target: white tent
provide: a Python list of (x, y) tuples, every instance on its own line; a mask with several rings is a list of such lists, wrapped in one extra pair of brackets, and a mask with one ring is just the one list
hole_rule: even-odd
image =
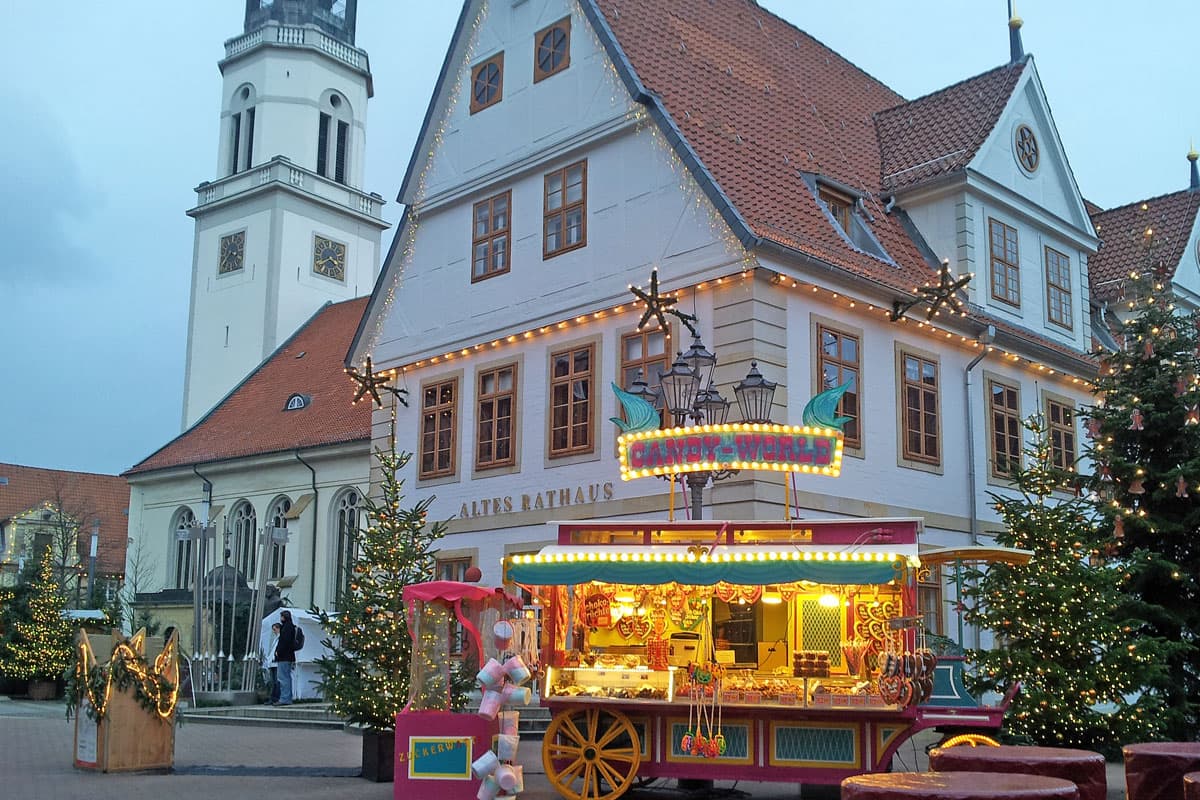
[[(321, 626), (319, 619), (310, 613), (296, 608), (290, 608), (293, 623), (303, 629), (305, 641), (304, 647), (296, 653), (296, 662), (292, 672), (293, 690), (293, 698), (297, 700), (303, 699), (322, 698), (318, 684), (319, 674), (314, 662), (324, 655), (328, 655), (330, 651), (322, 645), (322, 640), (329, 636)], [(265, 653), (271, 638), (271, 625), (280, 621), (281, 613), (284, 609), (280, 608), (263, 618), (260, 635), (260, 649), (266, 655), (274, 655)]]

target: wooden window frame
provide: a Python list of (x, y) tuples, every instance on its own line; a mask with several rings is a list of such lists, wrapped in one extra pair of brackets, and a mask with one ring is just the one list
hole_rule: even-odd
[[(475, 65), (471, 70), (471, 77), (469, 89), (470, 95), (469, 113), (473, 114), (499, 103), (503, 98), (504, 68), (504, 53), (502, 51)], [(478, 100), (476, 90), (476, 82), (480, 75), (489, 66), (495, 66), (498, 73), (498, 81), (495, 97), (482, 102)]]
[[(1073, 472), (1078, 458), (1078, 437), (1075, 424), (1076, 411), (1073, 403), (1067, 399), (1054, 396), (1046, 395), (1044, 399), (1047, 434), (1050, 441), (1052, 465), (1058, 468)], [(1060, 411), (1060, 418), (1056, 420), (1056, 410)], [(1063, 416), (1068, 417), (1064, 421)]]
[[(548, 425), (547, 448), (548, 457), (552, 459), (593, 453), (596, 445), (594, 426), (596, 411), (595, 385), (597, 348), (594, 342), (568, 347), (550, 353), (548, 368), (549, 385), (547, 427)], [(555, 390), (560, 386), (565, 384), (569, 394), (571, 385), (578, 380), (586, 380), (590, 388), (587, 400), (587, 441), (581, 444), (574, 441), (573, 430), (577, 424), (572, 413), (572, 404), (567, 403), (567, 445), (560, 449), (556, 449), (554, 444), (555, 422)], [(584, 350), (588, 352), (588, 369), (585, 377), (574, 371), (574, 361), (577, 353)], [(554, 361), (564, 355), (568, 357), (571, 365), (569, 373), (565, 376), (559, 377), (554, 376)]]
[[(855, 371), (855, 384), (853, 390), (856, 400), (856, 411), (852, 415), (845, 412), (845, 396), (839, 399), (836, 414), (840, 416), (851, 416), (856, 424), (855, 436), (845, 435), (843, 446), (858, 449), (863, 446), (862, 414), (862, 336), (819, 321), (816, 324), (816, 348), (817, 392), (824, 391), (829, 387), (825, 386), (825, 368), (827, 364), (837, 367), (839, 379), (837, 386), (845, 382), (841, 380), (847, 368)], [(823, 334), (827, 332), (839, 338), (838, 356), (830, 356), (824, 351)], [(852, 339), (855, 343), (856, 358), (851, 362), (842, 355), (844, 348), (842, 343), (843, 339)]]
[[(465, 572), (474, 565), (472, 557), (457, 557), (439, 558), (435, 557), (435, 574), (437, 580), (446, 580), (460, 582), (465, 582)], [(464, 657), (465, 644), (464, 627), (452, 616), (449, 621), (448, 655), (451, 659), (460, 660)], [(443, 573), (448, 573), (453, 577), (443, 577)]]
[[(991, 298), (1018, 308), (1021, 304), (1020, 296), (1019, 233), (1016, 228), (989, 216), (988, 225), (989, 258), (991, 267), (990, 282)], [(1005, 251), (998, 255), (994, 235), (998, 228), (1004, 237)], [(1008, 231), (1013, 233), (1013, 260), (1007, 260)], [(997, 277), (999, 273), (1004, 279), (1002, 291), (998, 291)], [(1015, 290), (1012, 285), (1015, 279)]]
[[(620, 335), (619, 342), (620, 351), (618, 357), (619, 361), (617, 382), (624, 390), (629, 390), (633, 379), (630, 375), (636, 375), (636, 370), (641, 369), (643, 377), (649, 387), (654, 387), (657, 383), (656, 376), (652, 375), (649, 370), (660, 361), (659, 356), (647, 357), (648, 336), (663, 335), (664, 349), (661, 358), (663, 372), (669, 370), (672, 362), (670, 354), (672, 338), (670, 328), (663, 329), (655, 325), (655, 327), (632, 331)], [(627, 342), (640, 337), (642, 354), (641, 358), (627, 359)], [(660, 425), (666, 422), (666, 411), (660, 407), (659, 411)], [(624, 420), (624, 410), (620, 412)]]
[(845, 234), (850, 235), (850, 221), (855, 202), (852, 198), (822, 185), (818, 190), (818, 197), (825, 205), (829, 213), (834, 219)]
[[(420, 415), (418, 478), (422, 480), (447, 477), (456, 474), (457, 464), (459, 380), (457, 376), (424, 383), (421, 388), (421, 402)], [(448, 464), (443, 467), (438, 467), (437, 456), (441, 448), (437, 448), (437, 438), (442, 430), (437, 420), (447, 410), (450, 414), (449, 420), (450, 440), (448, 451)], [(429, 452), (426, 442), (429, 435), (434, 437), (433, 468), (426, 468), (426, 457)], [(441, 389), (447, 385), (451, 386), (452, 396), (451, 401), (440, 401)], [(426, 394), (430, 391), (435, 391), (435, 400), (431, 405), (427, 405)], [(427, 416), (434, 414), (433, 431), (428, 430)]]
[[(1073, 330), (1073, 303), (1071, 286), (1070, 259), (1067, 255), (1046, 245), (1044, 254), (1046, 283), (1047, 309), (1047, 320), (1068, 330)], [(1057, 270), (1053, 270), (1051, 266), (1053, 261), (1058, 261)], [(1058, 272), (1061, 283), (1056, 282), (1054, 273)]]
[[(587, 221), (588, 161), (584, 159), (567, 165), (544, 175), (543, 192), (543, 259), (545, 260), (587, 246)], [(573, 203), (566, 203), (567, 178), (568, 172), (577, 167), (582, 168), (581, 193), (580, 200)], [(567, 215), (577, 209), (580, 213), (580, 238), (578, 242), (566, 245)], [(560, 223), (560, 245), (554, 249), (549, 249), (547, 229), (551, 219), (558, 219)], [(562, 202), (558, 208), (552, 210), (548, 207), (552, 179), (557, 181), (562, 198)]]
[[(537, 83), (546, 78), (566, 70), (570, 65), (571, 37), (571, 19), (569, 16), (538, 31), (534, 36), (534, 50), (533, 59), (534, 73), (533, 82)], [(540, 63), (541, 44), (544, 38), (558, 28), (565, 32), (565, 51), (563, 61), (558, 65), (548, 70), (542, 70)]]
[[(1020, 387), (996, 378), (988, 377), (985, 382), (985, 390), (987, 394), (989, 445), (989, 473), (992, 477), (1004, 480), (1011, 480), (1010, 470), (1012, 466), (1021, 467), (1023, 451), (1022, 425), (1020, 414)], [(995, 388), (1001, 388), (1004, 394), (1010, 393), (1015, 406), (997, 404)], [(1000, 445), (1004, 442), (1003, 453)]]
[[(482, 470), (512, 466), (516, 463), (518, 396), (518, 365), (515, 361), (482, 370), (477, 373), (475, 469)], [(508, 456), (504, 458), (495, 458), (496, 445), (499, 440), (495, 433), (497, 418), (494, 406), (506, 396), (509, 400)], [(485, 404), (491, 404), (493, 408), (491, 419), (492, 435), (488, 441), (494, 458), (486, 460), (482, 457), (482, 447), (485, 441), (482, 429), (483, 411)], [(512, 378), (511, 388), (507, 390), (499, 390), (485, 393), (483, 386), (485, 378), (490, 375), (496, 376), (498, 386), (500, 373), (511, 370)]]
[[(917, 590), (919, 610), (924, 621), (928, 621), (932, 619), (933, 625), (925, 624), (925, 631), (937, 635), (944, 635), (944, 622), (945, 590), (940, 564), (934, 564), (927, 567), (927, 572), (919, 573)], [(929, 607), (921, 601), (928, 595), (933, 595), (937, 600)]]
[[(901, 416), (900, 428), (902, 455), (904, 460), (922, 464), (940, 466), (942, 462), (942, 444), (940, 432), (940, 365), (938, 360), (904, 348), (899, 348), (899, 383), (901, 387), (899, 409)], [(931, 455), (926, 451), (925, 438), (931, 434), (924, 426), (924, 417), (928, 412), (925, 407), (924, 396), (917, 410), (922, 419), (921, 427), (917, 431), (922, 443), (919, 451), (913, 451), (909, 445), (909, 436), (910, 432), (908, 395), (910, 387), (923, 394), (933, 394), (933, 408), (934, 424), (932, 434), (937, 454)], [(915, 384), (909, 380), (907, 374), (907, 359), (915, 359), (923, 376), (925, 363), (934, 368), (934, 382), (932, 389), (919, 379)]]
[[(472, 206), (471, 219), (472, 240), (471, 259), (471, 282), (474, 283), (509, 272), (511, 266), (512, 244), (512, 192), (508, 190), (478, 202)], [(502, 237), (506, 239), (502, 268), (492, 269), (495, 241)], [(499, 200), (504, 200), (506, 209), (506, 225), (502, 228), (496, 227), (495, 221), (496, 217), (495, 206)], [(485, 271), (481, 274), (476, 274), (476, 249), (481, 245), (486, 245)], [(477, 229), (476, 222), (479, 209), (486, 206), (488, 214), (487, 218), (488, 230), (481, 235)]]

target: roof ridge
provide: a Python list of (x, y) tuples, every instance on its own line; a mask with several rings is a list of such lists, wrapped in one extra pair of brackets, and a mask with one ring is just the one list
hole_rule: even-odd
[(1135, 200), (1125, 204), (1104, 209), (1097, 213), (1090, 215), (1093, 218), (1114, 212), (1122, 211), (1134, 206), (1162, 200), (1168, 198), (1173, 198), (1179, 195), (1195, 194), (1200, 200), (1200, 193), (1195, 193), (1186, 188), (1174, 191), (1165, 193), (1152, 197)]
[(916, 104), (965, 85), (972, 82), (1005, 70), (1023, 68), (1033, 56), (1027, 53), (1023, 58), (1015, 62), (1009, 62), (989, 69), (927, 93), (897, 105), (874, 112), (876, 117)]
[(72, 470), (57, 468), (36, 466), (25, 464), (20, 464), (13, 462), (0, 462), (0, 468), (9, 467), (15, 467), (20, 469), (37, 470), (47, 472), (61, 473), (73, 475), (83, 475), (100, 477), (121, 478), (120, 474), (95, 472), (82, 470)]

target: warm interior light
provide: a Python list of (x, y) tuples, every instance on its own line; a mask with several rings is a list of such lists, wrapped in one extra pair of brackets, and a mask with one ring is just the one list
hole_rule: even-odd
[(818, 601), (821, 606), (827, 608), (833, 608), (839, 606), (839, 601), (836, 595), (830, 593), (826, 593), (821, 595)]
[(768, 605), (777, 605), (782, 603), (783, 601), (781, 594), (777, 586), (772, 587), (765, 587), (761, 599), (762, 603)]

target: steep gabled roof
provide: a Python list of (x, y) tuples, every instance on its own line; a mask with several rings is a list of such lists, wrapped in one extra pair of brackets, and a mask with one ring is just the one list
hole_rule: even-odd
[[(1093, 297), (1098, 300), (1110, 300), (1121, 296), (1124, 283), (1131, 271), (1149, 269), (1161, 264), (1168, 278), (1172, 276), (1184, 255), (1184, 251), (1200, 210), (1200, 192), (1183, 190), (1092, 214), (1092, 221), (1103, 244), (1100, 250), (1089, 259), (1089, 275)], [(1153, 229), (1153, 248), (1147, 251), (1146, 234), (1147, 229)]]
[[(354, 388), (344, 372), (343, 359), (366, 305), (366, 297), (325, 306), (204, 417), (184, 433), (123, 474), (136, 475), (161, 469), (370, 439), (371, 403), (350, 404)], [(295, 394), (305, 396), (310, 401), (304, 409), (285, 411), (288, 398)]]
[(913, 186), (931, 178), (964, 169), (974, 157), (997, 123), (1013, 92), (1028, 60), (1028, 56), (1014, 63), (1007, 64), (925, 96), (877, 113), (875, 119), (881, 150), (881, 182), (886, 190), (893, 191)]
[(90, 534), (93, 522), (97, 518), (100, 523), (100, 536), (97, 549), (97, 574), (120, 575), (124, 573), (127, 537), (130, 488), (124, 478), (117, 476), (40, 468), (0, 463), (0, 521), (6, 521), (50, 504), (63, 513), (75, 517), (79, 528), (77, 547), (79, 556), (86, 563), (90, 550)]
[[(904, 105), (904, 98), (811, 36), (747, 0), (589, 0), (601, 15), (600, 26), (611, 30), (616, 43), (609, 49), (619, 67), (627, 63), (653, 103), (660, 103), (681, 136), (753, 237), (783, 245), (905, 293), (931, 278), (935, 271), (896, 215), (887, 214), (880, 199), (881, 151), (874, 114)], [(894, 264), (852, 246), (834, 226), (801, 177), (803, 173), (815, 174), (861, 193), (870, 219), (865, 222)]]

